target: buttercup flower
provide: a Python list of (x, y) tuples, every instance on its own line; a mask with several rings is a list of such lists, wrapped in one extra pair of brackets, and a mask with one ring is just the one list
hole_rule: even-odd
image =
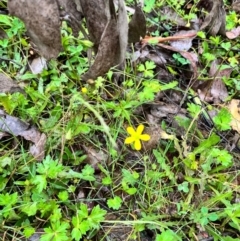
[(141, 141), (149, 141), (150, 139), (150, 135), (146, 134), (142, 134), (142, 133), (144, 129), (144, 125), (140, 124), (135, 131), (133, 127), (128, 127), (127, 130), (127, 132), (131, 135), (125, 139), (125, 144), (129, 144), (133, 143), (136, 150), (141, 150), (142, 146)]
[(84, 87), (81, 89), (82, 93), (87, 93), (88, 91), (86, 87)]

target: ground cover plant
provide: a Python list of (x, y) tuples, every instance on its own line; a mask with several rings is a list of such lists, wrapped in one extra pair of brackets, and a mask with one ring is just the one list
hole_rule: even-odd
[[(153, 0), (137, 2), (132, 0), (120, 1), (109, 1), (109, 5), (102, 7), (98, 1), (72, 1), (69, 8), (65, 1), (58, 1), (59, 13), (47, 6), (53, 20), (46, 28), (44, 20), (39, 18), (38, 3), (45, 4), (49, 1), (37, 1), (33, 7), (29, 0), (14, 1), (0, 1), (0, 186), (0, 241), (14, 241), (126, 240), (161, 241), (169, 240), (234, 241), (240, 240), (240, 149), (239, 138), (240, 130), (239, 33), (239, 1), (199, 1)], [(55, 30), (54, 34), (47, 32), (47, 40), (41, 31), (47, 31), (48, 27)], [(97, 14), (102, 17), (92, 23), (92, 18)], [(102, 15), (106, 8), (109, 16)], [(89, 2), (95, 7), (89, 10)], [(37, 17), (40, 22), (33, 22)], [(78, 8), (81, 4), (82, 12)]]

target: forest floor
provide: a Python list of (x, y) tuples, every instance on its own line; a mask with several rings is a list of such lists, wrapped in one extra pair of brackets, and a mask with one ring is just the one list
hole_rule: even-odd
[[(107, 63), (108, 55), (99, 59), (92, 53), (92, 43), (83, 36), (89, 32), (83, 20), (84, 35), (81, 31), (76, 38), (67, 22), (62, 21), (61, 32), (62, 51), (56, 59), (47, 60), (39, 55), (35, 45), (30, 40), (24, 24), (19, 18), (9, 15), (6, 1), (0, 1), (0, 154), (0, 239), (4, 241), (39, 241), (102, 240), (115, 241), (119, 240), (160, 241), (190, 240), (203, 241), (240, 241), (240, 235), (240, 77), (239, 52), (240, 46), (239, 37), (240, 33), (239, 0), (232, 3), (223, 0), (180, 1), (174, 0), (160, 1), (148, 0), (143, 7), (135, 6), (134, 0), (126, 0), (131, 42), (128, 46), (124, 65), (112, 68), (102, 76), (80, 80), (87, 72), (96, 57), (96, 64), (103, 66)], [(100, 43), (98, 53), (103, 48)]]

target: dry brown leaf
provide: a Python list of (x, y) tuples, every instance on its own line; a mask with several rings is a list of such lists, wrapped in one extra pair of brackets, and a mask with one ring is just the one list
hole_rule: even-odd
[(226, 18), (226, 14), (223, 6), (224, 6), (223, 0), (202, 0), (198, 3), (198, 7), (199, 7), (203, 6), (205, 9), (209, 11), (200, 29), (202, 30), (206, 28), (209, 32), (209, 34), (214, 36), (219, 33), (220, 34), (225, 35)]
[(128, 37), (128, 42), (130, 43), (134, 43), (139, 41), (140, 39), (140, 37), (145, 37), (146, 33), (146, 20), (143, 12), (141, 8), (141, 7), (136, 4), (135, 7), (135, 12), (129, 24)]
[(127, 17), (125, 7), (123, 0), (119, 0), (118, 11), (118, 16), (116, 19), (115, 11), (110, 3), (105, 10), (107, 12), (106, 16), (108, 16), (108, 21), (105, 27), (101, 37), (95, 60), (93, 64), (87, 72), (80, 78), (86, 81), (89, 79), (95, 79), (99, 76), (103, 75), (112, 67), (121, 63), (125, 58), (126, 49), (127, 45), (127, 36), (128, 28)]
[(6, 75), (2, 73), (0, 73), (0, 93), (7, 93), (22, 92), (23, 94), (23, 91), (11, 78)]
[(30, 0), (19, 0), (17, 1), (13, 0), (9, 0), (8, 5), (9, 13), (20, 18), (25, 24), (27, 29), (28, 34), (33, 42), (37, 47), (41, 55), (48, 59), (57, 57), (62, 48), (61, 44), (60, 25), (61, 25), (60, 20), (58, 5), (56, 1), (52, 0), (35, 0), (34, 2)]
[(47, 139), (45, 134), (44, 133), (40, 133), (35, 127), (29, 126), (31, 125), (22, 121), (18, 118), (13, 116), (8, 115), (2, 110), (0, 110), (0, 131), (5, 132), (15, 136), (21, 136), (25, 139), (30, 141), (33, 143), (30, 147), (30, 152), (34, 157), (37, 160), (42, 160), (44, 157), (44, 147)]
[(154, 126), (146, 127), (144, 131), (144, 133), (150, 135), (150, 140), (145, 142), (146, 141), (142, 142), (143, 149), (144, 151), (148, 151), (154, 149), (158, 145), (161, 138), (162, 129), (159, 126), (155, 125)]
[(167, 51), (161, 48), (161, 49), (154, 48), (154, 50), (150, 45), (146, 45), (142, 47), (134, 52), (131, 59), (132, 63), (138, 62), (139, 60), (142, 62), (149, 60), (150, 60), (157, 64), (155, 65), (161, 66), (165, 66), (166, 62), (167, 64), (167, 59), (170, 59), (171, 57), (170, 51)]
[(107, 161), (109, 156), (101, 150), (97, 150), (93, 147), (87, 146), (83, 146), (84, 149), (87, 155), (86, 162), (92, 166), (93, 167), (95, 171), (99, 171), (98, 163), (99, 164), (106, 163)]
[(183, 39), (179, 39), (171, 41), (170, 44), (173, 47), (179, 51), (188, 51), (192, 46), (192, 41), (196, 36), (196, 32), (195, 30), (191, 30), (185, 31), (186, 30), (182, 30), (172, 35), (175, 36), (183, 36), (192, 35), (192, 37), (187, 38)]
[(226, 32), (226, 36), (230, 39), (234, 39), (238, 37), (240, 34), (240, 26), (236, 28), (235, 28), (230, 31), (228, 31)]
[(197, 33), (195, 30), (190, 30), (192, 31), (184, 31), (187, 33), (174, 36), (162, 37), (155, 37), (145, 36), (145, 38), (140, 41), (144, 44), (149, 43), (153, 41), (159, 43), (171, 41), (176, 41), (188, 39), (192, 39), (196, 37)]
[(222, 80), (223, 77), (229, 78), (231, 73), (233, 69), (231, 67), (226, 69), (220, 70), (219, 69), (220, 65), (220, 61), (217, 59), (212, 62), (209, 73), (209, 76), (213, 78), (213, 79), (206, 81), (199, 85), (197, 89), (198, 89), (199, 97), (202, 101), (210, 102), (214, 102), (216, 104), (226, 100), (228, 96), (228, 92), (226, 87), (223, 81)]
[(162, 102), (158, 101), (160, 102), (154, 102), (154, 103), (149, 105), (151, 108), (150, 112), (152, 116), (159, 118), (167, 117), (170, 114), (177, 114), (180, 110), (179, 106), (178, 106), (174, 104)]
[(38, 74), (43, 73), (41, 72), (45, 69), (47, 69), (47, 62), (45, 58), (41, 57), (37, 57), (32, 60), (32, 61), (29, 65), (30, 69), (33, 74)]
[(168, 49), (172, 51), (180, 53), (182, 56), (188, 60), (189, 60), (191, 68), (192, 68), (193, 73), (193, 77), (192, 77), (193, 79), (197, 78), (198, 74), (197, 64), (198, 60), (198, 56), (193, 52), (179, 51), (176, 49), (170, 46), (159, 43), (158, 46), (162, 47), (163, 48)]
[(108, 23), (103, 33), (100, 44), (98, 48), (97, 54), (95, 60), (93, 64), (90, 68), (81, 78), (82, 80), (86, 81), (89, 79), (93, 79), (94, 81), (97, 77), (102, 75), (106, 73), (109, 69), (110, 68), (117, 64), (115, 59), (119, 52), (119, 33), (116, 31), (117, 23), (116, 19), (113, 17)]
[(187, 24), (187, 22), (179, 15), (177, 13), (173, 8), (169, 7), (166, 6), (166, 7), (161, 8), (160, 12), (162, 17), (163, 15), (165, 19), (168, 20), (172, 21), (172, 22), (176, 23), (177, 26), (186, 26)]
[(229, 104), (228, 106), (228, 110), (229, 110), (232, 116), (231, 126), (233, 130), (237, 131), (240, 135), (240, 100), (236, 99), (232, 99)]

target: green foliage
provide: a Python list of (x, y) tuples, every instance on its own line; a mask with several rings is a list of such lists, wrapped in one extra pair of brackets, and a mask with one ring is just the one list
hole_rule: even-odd
[(42, 235), (40, 239), (40, 241), (50, 241), (48, 240), (57, 241), (65, 241), (69, 240), (69, 236), (67, 234), (67, 229), (69, 228), (69, 224), (70, 223), (57, 221), (53, 223), (52, 222), (51, 227), (45, 228), (44, 227), (45, 234)]
[(142, 72), (144, 77), (148, 78), (147, 77), (153, 78), (154, 77), (154, 73), (153, 71), (156, 67), (155, 63), (151, 61), (146, 61), (145, 64), (140, 64), (138, 68), (138, 71)]
[(80, 204), (79, 208), (77, 211), (77, 215), (72, 218), (72, 223), (74, 227), (71, 234), (72, 238), (77, 241), (81, 239), (83, 235), (84, 235), (91, 229), (98, 229), (99, 227), (100, 222), (102, 222), (106, 213), (106, 211), (101, 209), (98, 205), (93, 208), (91, 212), (92, 213), (89, 213), (88, 208), (86, 204)]
[(224, 108), (223, 107), (215, 117), (213, 117), (213, 121), (216, 126), (216, 128), (220, 130), (221, 131), (225, 131), (231, 129), (230, 125), (231, 119), (231, 115), (227, 109)]
[(209, 213), (209, 209), (206, 207), (202, 207), (201, 210), (201, 212), (197, 211), (198, 212), (193, 212), (191, 216), (191, 218), (195, 220), (195, 222), (199, 223), (203, 226), (207, 225), (210, 221), (214, 221), (218, 220), (219, 217), (218, 216), (216, 212), (213, 212)]
[(190, 63), (186, 58), (182, 57), (179, 53), (175, 53), (174, 55), (173, 53), (173, 58), (174, 58), (177, 64), (182, 65), (186, 65)]
[(227, 30), (231, 30), (236, 27), (239, 22), (239, 19), (236, 12), (235, 11), (231, 11), (227, 14), (226, 19), (226, 28)]
[[(0, 219), (1, 223), (0, 236), (7, 240), (20, 240), (30, 237), (42, 228), (40, 241), (91, 240), (100, 230), (106, 236), (99, 238), (106, 240), (113, 229), (127, 226), (130, 230), (128, 240), (141, 240), (145, 234), (150, 232), (156, 236), (156, 241), (195, 239), (199, 233), (199, 227), (216, 240), (234, 241), (239, 239), (222, 235), (226, 228), (238, 231), (240, 227), (240, 205), (235, 201), (239, 188), (236, 184), (238, 172), (233, 153), (224, 148), (224, 138), (231, 126), (231, 115), (227, 109), (197, 100), (197, 91), (181, 87), (193, 83), (185, 76), (180, 76), (192, 64), (178, 53), (173, 53), (171, 65), (159, 66), (150, 60), (128, 64), (119, 79), (114, 77), (118, 70), (113, 69), (105, 76), (84, 83), (78, 80), (90, 67), (86, 52), (94, 44), (83, 39), (81, 33), (76, 39), (72, 34), (66, 22), (62, 22), (62, 39), (63, 51), (57, 59), (49, 61), (48, 66), (41, 74), (36, 75), (25, 69), (29, 60), (30, 43), (26, 37), (24, 25), (19, 19), (2, 14), (0, 18), (1, 27), (8, 37), (0, 39), (1, 69), (23, 86), (25, 93), (0, 93), (0, 106), (8, 113), (34, 126), (47, 135), (46, 156), (41, 162), (36, 162), (29, 152), (29, 143), (21, 137), (1, 136), (0, 151)], [(205, 31), (198, 31), (199, 42), (198, 69), (198, 81), (208, 80), (212, 62), (216, 59), (221, 59), (220, 70), (233, 69), (230, 77), (222, 78), (228, 89), (231, 98), (239, 95), (240, 87), (239, 83), (238, 42), (219, 35), (211, 36)], [(166, 16), (159, 16), (159, 8), (165, 5), (176, 12), (190, 27), (190, 20), (195, 18), (198, 11), (195, 0), (192, 8), (188, 9), (185, 1), (168, 0), (164, 1), (145, 1), (143, 10), (146, 14), (149, 29), (154, 29), (153, 36), (169, 36), (175, 28), (174, 20), (166, 20)], [(161, 128), (158, 143), (146, 151), (134, 152), (123, 144), (127, 126), (137, 126), (140, 122), (151, 127)], [(159, 101), (166, 100), (166, 108), (175, 101), (174, 93), (180, 93), (179, 115), (175, 113), (159, 119), (148, 113), (150, 106), (158, 107)], [(227, 10), (227, 29), (230, 30), (239, 24), (238, 13)], [(169, 79), (159, 80), (156, 72), (161, 68), (169, 74)], [(218, 108), (218, 113), (214, 118), (209, 117), (208, 110)], [(210, 123), (211, 130), (202, 131), (202, 127)], [(6, 1), (1, 1), (0, 7), (6, 8)], [(153, 130), (152, 139), (156, 138), (158, 131)], [(135, 2), (128, 0), (132, 7)], [(172, 128), (169, 118), (174, 124)], [(205, 124), (204, 117), (209, 123)]]
[(108, 200), (107, 203), (108, 207), (111, 208), (115, 210), (119, 210), (119, 207), (120, 209), (122, 203), (122, 199), (118, 196), (116, 196), (113, 198)]
[(163, 231), (160, 235), (158, 234), (156, 238), (156, 241), (163, 241), (167, 240), (172, 241), (178, 240), (180, 241), (183, 239), (179, 238), (179, 237), (176, 233), (171, 230), (165, 230), (167, 231)]

